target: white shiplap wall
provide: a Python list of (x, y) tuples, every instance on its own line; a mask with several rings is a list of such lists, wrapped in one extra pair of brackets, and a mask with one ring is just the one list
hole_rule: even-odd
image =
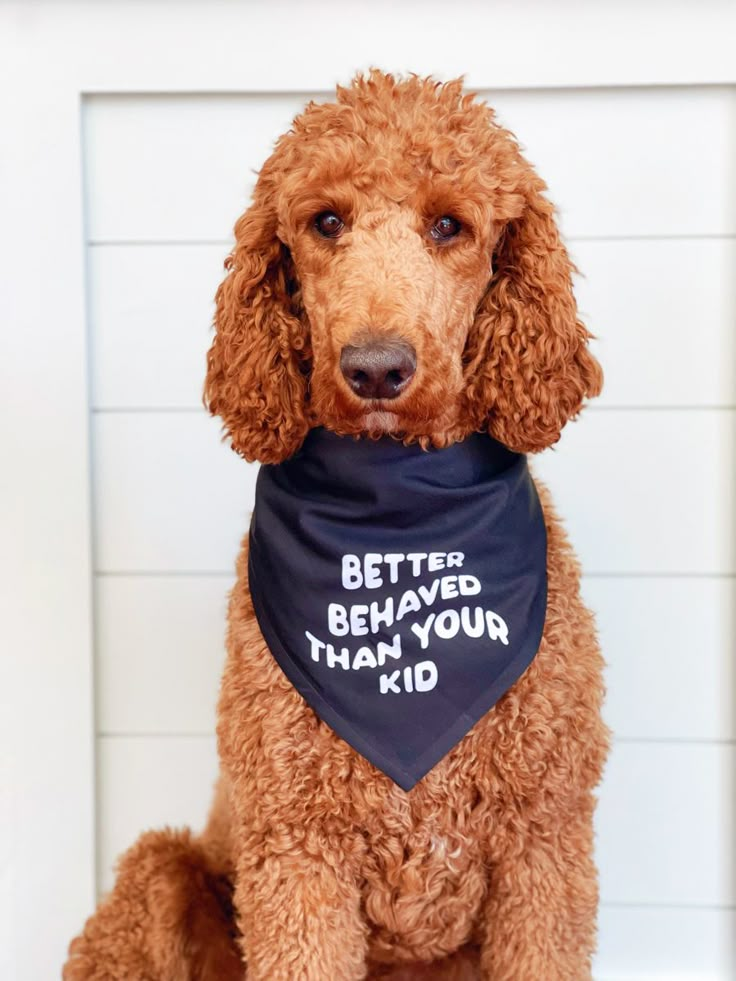
[[(617, 735), (598, 810), (598, 847), (603, 902), (597, 978), (728, 978), (734, 970), (734, 700), (734, 410), (736, 405), (734, 144), (735, 93), (727, 87), (489, 91), (488, 99), (519, 137), (551, 189), (571, 251), (584, 275), (577, 292), (607, 374), (606, 393), (536, 466), (551, 486), (586, 569), (585, 594), (598, 615), (609, 671), (607, 718)], [(115, 856), (147, 825), (203, 823), (215, 774), (214, 705), (223, 656), (225, 596), (251, 503), (255, 472), (218, 442), (218, 424), (205, 416), (199, 402), (214, 294), (235, 217), (243, 210), (256, 169), (307, 95), (102, 96), (86, 99), (83, 115), (91, 368), (98, 766), (98, 882), (107, 889)]]

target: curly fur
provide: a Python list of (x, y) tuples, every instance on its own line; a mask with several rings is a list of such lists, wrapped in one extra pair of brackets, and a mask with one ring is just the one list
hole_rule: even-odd
[[(121, 862), (116, 887), (72, 945), (65, 979), (251, 979), (491, 978), (497, 981), (574, 981), (590, 977), (598, 891), (592, 855), (592, 814), (609, 738), (601, 719), (602, 665), (592, 618), (580, 600), (578, 566), (544, 488), (540, 489), (548, 532), (549, 605), (541, 649), (530, 668), (469, 734), (408, 794), (399, 789), (320, 721), (288, 683), (268, 651), (255, 619), (247, 581), (247, 540), (243, 544), (229, 610), (228, 655), (219, 704), (218, 741), (222, 773), (207, 829), (199, 838), (165, 833), (145, 835)], [(578, 319), (571, 283), (573, 267), (560, 239), (544, 184), (486, 105), (463, 93), (460, 80), (443, 85), (413, 76), (403, 81), (376, 71), (337, 91), (337, 103), (307, 106), (260, 172), (252, 205), (235, 226), (236, 243), (217, 294), (216, 333), (208, 358), (205, 397), (211, 411), (222, 417), (234, 449), (248, 459), (275, 463), (296, 452), (310, 426), (323, 425), (345, 434), (381, 434), (443, 446), (481, 429), (518, 451), (538, 451), (556, 442), (565, 423), (601, 388), (601, 370), (586, 347), (590, 335)], [(367, 406), (344, 383), (338, 366), (341, 347), (366, 335), (403, 337), (417, 349), (417, 376), (390, 406)], [(448, 212), (462, 221), (462, 232), (449, 245), (428, 240), (427, 223)], [(313, 226), (314, 215), (329, 208), (342, 215), (347, 230), (337, 241), (320, 238)]]

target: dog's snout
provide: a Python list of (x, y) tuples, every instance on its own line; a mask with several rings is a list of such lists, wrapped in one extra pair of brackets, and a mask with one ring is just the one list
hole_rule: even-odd
[(347, 345), (342, 349), (340, 360), (341, 371), (352, 391), (362, 399), (394, 399), (408, 386), (416, 370), (416, 351), (409, 343), (399, 340), (371, 341), (361, 346)]

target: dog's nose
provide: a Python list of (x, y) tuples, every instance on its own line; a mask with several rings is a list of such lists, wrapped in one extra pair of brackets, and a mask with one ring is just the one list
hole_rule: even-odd
[(359, 346), (348, 345), (342, 348), (340, 360), (341, 371), (352, 391), (360, 397), (366, 399), (392, 399), (397, 397), (408, 385), (416, 370), (416, 351), (408, 342), (397, 340), (375, 341)]

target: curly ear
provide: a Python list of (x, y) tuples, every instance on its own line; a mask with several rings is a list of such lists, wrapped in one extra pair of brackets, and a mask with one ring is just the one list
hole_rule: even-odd
[(228, 274), (216, 293), (215, 337), (208, 353), (204, 400), (211, 413), (221, 415), (234, 449), (248, 460), (276, 463), (292, 455), (300, 446), (308, 430), (306, 414), (307, 376), (307, 330), (292, 308), (295, 286), (289, 252), (276, 235), (277, 217), (262, 201), (257, 201), (235, 224), (235, 247), (224, 263)]
[(494, 274), (471, 327), (465, 356), (469, 411), (475, 428), (485, 430), (510, 448), (520, 452), (536, 452), (557, 442), (564, 424), (580, 411), (584, 398), (598, 395), (602, 386), (602, 369), (586, 347), (591, 335), (577, 317), (577, 308), (572, 288), (572, 273), (577, 271), (561, 241), (550, 202), (542, 193), (547, 186), (531, 169), (527, 173), (522, 215), (511, 219), (503, 229), (494, 254)]

